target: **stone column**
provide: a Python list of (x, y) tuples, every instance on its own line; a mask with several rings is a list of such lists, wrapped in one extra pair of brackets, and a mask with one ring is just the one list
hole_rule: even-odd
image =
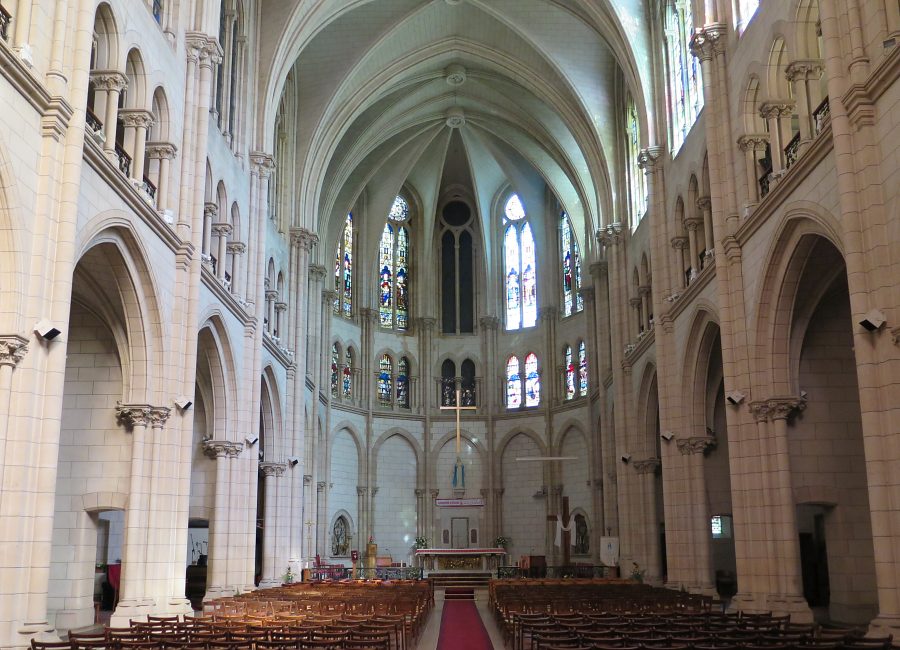
[(641, 301), (642, 327), (644, 332), (649, 332), (653, 325), (651, 321), (651, 285), (642, 285), (638, 287), (638, 292)]
[(165, 607), (168, 595), (167, 572), (173, 560), (170, 553), (171, 549), (166, 534), (171, 526), (170, 513), (175, 510), (176, 504), (171, 496), (162, 486), (176, 483), (177, 479), (174, 470), (176, 463), (175, 453), (165, 434), (165, 425), (171, 414), (171, 408), (155, 406), (150, 408), (150, 423), (152, 436), (144, 450), (145, 458), (151, 461), (149, 466), (145, 463), (144, 467), (150, 477), (147, 530), (153, 532), (148, 538), (145, 561), (146, 569), (146, 593), (152, 596), (157, 604)]
[[(560, 403), (560, 389), (559, 382), (554, 375), (553, 370), (558, 353), (556, 341), (556, 327), (559, 320), (559, 309), (555, 306), (547, 306), (539, 309), (539, 320), (546, 324), (544, 331), (546, 358), (539, 361), (541, 369), (541, 390), (547, 394), (541, 396), (541, 407), (546, 404), (553, 405)], [(548, 430), (548, 441), (553, 439), (552, 431)], [(524, 390), (523, 392), (523, 405), (524, 403)], [(524, 365), (522, 374), (524, 375)], [(547, 421), (549, 426), (549, 417)]]
[(96, 89), (105, 92), (106, 104), (104, 108), (104, 117), (103, 132), (105, 140), (103, 148), (108, 157), (113, 160), (115, 159), (115, 144), (119, 95), (127, 86), (127, 79), (124, 74), (114, 70), (98, 70), (91, 73), (91, 79)]
[(156, 142), (154, 143), (147, 143), (146, 148), (147, 154), (150, 160), (158, 160), (156, 174), (151, 176), (151, 180), (156, 184), (156, 209), (161, 212), (166, 211), (169, 207), (169, 183), (171, 171), (171, 162), (174, 160), (177, 149), (172, 143)]
[(790, 119), (793, 113), (794, 105), (793, 101), (771, 101), (762, 103), (760, 107), (760, 115), (767, 121), (769, 134), (771, 138), (771, 153), (773, 169), (773, 174), (777, 174), (787, 168), (788, 162), (785, 157), (785, 148), (790, 139)]
[[(273, 335), (280, 340), (289, 338), (285, 334), (284, 330), (285, 326), (285, 314), (287, 310), (287, 303), (280, 301), (274, 301), (275, 321), (275, 325), (273, 329)], [(289, 341), (286, 340), (283, 342), (288, 345)]]
[(438, 515), (438, 509), (435, 500), (439, 498), (439, 489), (430, 489), (430, 495), (431, 499), (430, 504), (430, 513), (428, 525), (429, 527), (429, 538), (433, 547), (439, 547), (441, 540), (439, 539), (440, 533), (436, 526)]
[(150, 425), (151, 405), (120, 405), (115, 408), (118, 418), (132, 433), (131, 466), (128, 500), (124, 528), (123, 559), (119, 602), (113, 618), (126, 621), (131, 617), (144, 616), (151, 611), (154, 603), (146, 594), (146, 560), (148, 551), (150, 468), (146, 461), (150, 458), (150, 442), (146, 431)]
[(29, 67), (33, 67), (33, 61), (32, 48), (30, 43), (31, 17), (34, 2), (30, 0), (19, 0), (14, 18), (14, 29), (12, 35), (12, 41), (13, 49), (19, 56)]
[(144, 157), (146, 144), (147, 130), (154, 124), (153, 115), (149, 111), (142, 109), (122, 109), (120, 113), (125, 128), (124, 143), (126, 152), (132, 156), (132, 162), (129, 177), (139, 184), (143, 182), (144, 172)]
[[(494, 513), (494, 526), (496, 535), (500, 535), (505, 534), (504, 528), (503, 511), (503, 497), (506, 489), (502, 487), (497, 487), (493, 489), (494, 503), (493, 507)], [(509, 565), (513, 564), (508, 557), (506, 559), (506, 564)]]
[(641, 312), (642, 300), (638, 295), (629, 299), (628, 303), (632, 309), (629, 311), (630, 319), (629, 317), (628, 339), (634, 341), (642, 330), (642, 317)]
[(414, 491), (416, 498), (416, 535), (421, 536), (426, 534), (426, 519), (425, 500), (426, 490), (422, 488), (416, 488)]
[(699, 218), (695, 217), (689, 217), (684, 219), (684, 223), (685, 227), (688, 231), (688, 238), (689, 244), (688, 248), (690, 257), (690, 277), (692, 282), (696, 278), (699, 273), (699, 264), (698, 228), (701, 224)]
[(707, 263), (715, 258), (715, 246), (712, 222), (711, 205), (711, 199), (707, 196), (697, 198), (697, 207), (700, 211), (702, 215), (704, 230), (704, 245), (705, 249), (704, 258)]
[(366, 521), (367, 501), (368, 488), (365, 486), (357, 486), (357, 539), (361, 557), (365, 551), (366, 544), (368, 540), (368, 525)]
[(708, 500), (706, 494), (706, 482), (703, 462), (707, 450), (715, 446), (716, 439), (707, 435), (677, 439), (677, 447), (686, 462), (684, 466), (687, 474), (687, 490), (684, 494), (686, 502), (681, 505), (687, 508), (688, 518), (686, 529), (691, 552), (690, 563), (687, 573), (694, 574), (688, 588), (695, 592), (712, 595), (714, 591), (709, 526)]
[(211, 262), (212, 258), (212, 233), (213, 223), (218, 215), (218, 207), (216, 203), (210, 202), (206, 202), (204, 205), (203, 229), (202, 236), (202, 251), (201, 259), (205, 265), (212, 270)]
[(823, 74), (823, 62), (819, 60), (798, 60), (789, 64), (785, 71), (787, 79), (791, 82), (797, 107), (797, 111), (799, 119), (800, 143), (801, 152), (807, 148), (812, 140), (816, 137), (816, 129), (813, 114), (821, 101), (821, 93), (818, 82)]
[(231, 293), (236, 296), (240, 296), (239, 292), (239, 288), (243, 286), (243, 281), (244, 265), (243, 261), (246, 250), (246, 244), (242, 242), (229, 242), (226, 248), (232, 262), (231, 269)]
[(319, 480), (316, 484), (316, 497), (317, 503), (316, 512), (317, 516), (316, 533), (316, 552), (326, 556), (330, 549), (326, 548), (325, 541), (327, 533), (328, 514), (326, 508), (327, 493), (326, 495), (327, 483)]
[(28, 352), (27, 339), (20, 335), (1, 335), (0, 340), (0, 486), (2, 486), (7, 462), (6, 448), (9, 426), (9, 422), (12, 376), (15, 368)]
[(277, 489), (279, 484), (276, 480), (284, 474), (286, 467), (283, 463), (267, 462), (260, 462), (259, 471), (264, 476), (265, 496), (263, 532), (264, 530), (262, 580), (259, 587), (264, 588), (279, 586), (281, 582), (281, 571), (286, 571), (286, 567), (283, 567), (276, 561), (282, 559), (277, 557), (278, 553), (277, 534), (279, 513), (277, 509), (278, 499)]
[(210, 522), (208, 568), (207, 579), (207, 589), (204, 601), (235, 595), (235, 586), (227, 584), (229, 544), (229, 530), (231, 462), (240, 455), (243, 444), (225, 440), (210, 440), (203, 442), (204, 454), (216, 460), (216, 478), (213, 515)]
[(676, 250), (675, 260), (677, 265), (676, 272), (676, 281), (677, 286), (682, 289), (688, 287), (688, 279), (685, 268), (685, 255), (684, 251), (688, 248), (688, 238), (684, 236), (677, 236), (671, 240), (672, 247)]
[(656, 474), (662, 464), (659, 458), (653, 457), (642, 460), (633, 461), (632, 466), (637, 474), (640, 498), (643, 510), (640, 514), (642, 521), (640, 527), (642, 534), (642, 555), (645, 559), (644, 568), (648, 577), (652, 579), (658, 579), (662, 574), (659, 535), (659, 523), (657, 515), (657, 505), (655, 484)]
[(748, 192), (746, 205), (748, 209), (755, 207), (762, 198), (762, 193), (759, 185), (757, 161), (765, 152), (769, 139), (768, 134), (755, 134), (741, 136), (738, 140), (739, 149), (744, 152), (746, 176), (746, 180), (748, 187)]
[(215, 270), (216, 277), (221, 281), (224, 281), (227, 262), (227, 245), (228, 237), (232, 231), (232, 225), (226, 222), (222, 222), (212, 224), (212, 234), (217, 238), (217, 256)]

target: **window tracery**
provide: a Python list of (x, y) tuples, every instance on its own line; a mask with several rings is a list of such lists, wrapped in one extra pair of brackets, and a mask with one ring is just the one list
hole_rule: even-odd
[(537, 319), (536, 272), (537, 267), (534, 235), (526, 214), (518, 195), (514, 194), (505, 203), (503, 224), (505, 228), (504, 243), (504, 273), (506, 304), (506, 330), (512, 330), (535, 326)]
[(582, 278), (582, 267), (578, 243), (572, 231), (571, 223), (566, 212), (562, 211), (560, 220), (562, 256), (563, 302), (563, 317), (583, 311), (583, 297), (579, 294)]
[(693, 35), (693, 19), (690, 3), (683, 0), (669, 0), (666, 9), (665, 24), (668, 72), (669, 76), (668, 93), (670, 116), (670, 143), (673, 154), (679, 150), (703, 106), (702, 79), (699, 61), (690, 54), (690, 41)]
[(402, 196), (397, 196), (388, 215), (388, 221), (385, 225), (379, 245), (379, 305), (380, 325), (384, 328), (395, 328), (402, 331), (408, 328), (409, 299), (408, 290), (409, 273), (408, 264), (410, 241), (408, 226), (398, 224), (404, 223), (409, 218), (409, 204)]
[(334, 287), (337, 295), (334, 301), (333, 310), (334, 314), (347, 318), (351, 318), (352, 302), (353, 231), (353, 214), (348, 212), (341, 238), (338, 244), (335, 257), (334, 276)]

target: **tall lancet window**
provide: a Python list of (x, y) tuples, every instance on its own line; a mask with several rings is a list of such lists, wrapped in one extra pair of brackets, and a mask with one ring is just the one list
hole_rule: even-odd
[(581, 397), (586, 397), (588, 393), (588, 373), (586, 349), (584, 341), (579, 342), (579, 368), (578, 372), (579, 382), (579, 393)]
[(393, 362), (391, 358), (388, 354), (383, 354), (379, 362), (378, 391), (378, 397), (380, 405), (391, 407), (393, 376)]
[(640, 126), (636, 108), (633, 98), (629, 95), (626, 104), (625, 118), (627, 155), (626, 174), (629, 208), (629, 215), (632, 231), (636, 229), (646, 212), (648, 201), (646, 178), (639, 165), (640, 143)]
[(396, 399), (399, 406), (406, 409), (410, 408), (410, 364), (407, 357), (401, 357), (399, 364), (399, 372), (396, 381)]
[(333, 397), (338, 397), (339, 393), (340, 373), (339, 366), (341, 358), (340, 351), (337, 344), (333, 344), (332, 349), (331, 372), (331, 376), (330, 380), (331, 386), (331, 393)]
[(541, 389), (539, 372), (538, 371), (538, 358), (534, 353), (530, 353), (526, 356), (525, 363), (525, 407), (535, 407), (539, 405)]
[(741, 31), (746, 27), (758, 8), (759, 4), (759, 0), (739, 0), (739, 14), (738, 19), (741, 26)]
[(506, 394), (506, 402), (508, 410), (518, 408), (522, 405), (522, 383), (520, 373), (520, 365), (518, 357), (512, 355), (508, 360), (506, 366), (507, 385)]
[(670, 115), (670, 143), (673, 154), (678, 151), (703, 106), (702, 79), (699, 62), (690, 52), (690, 41), (693, 35), (693, 19), (690, 3), (685, 0), (667, 0), (665, 27), (668, 75), (668, 99)]
[(514, 193), (507, 201), (504, 210), (503, 224), (505, 228), (504, 241), (504, 273), (506, 305), (506, 330), (512, 330), (535, 326), (537, 319), (536, 261), (534, 235), (519, 196)]
[(575, 368), (573, 358), (573, 354), (571, 346), (567, 345), (564, 350), (564, 356), (565, 396), (566, 400), (574, 399), (576, 395), (575, 374)]
[(346, 352), (345, 365), (342, 377), (342, 393), (344, 398), (352, 398), (352, 379), (353, 357), (352, 351), (349, 347)]
[(573, 234), (570, 221), (566, 213), (562, 211), (560, 221), (563, 289), (563, 316), (568, 316), (583, 311), (583, 298), (580, 294), (582, 269), (578, 243)]
[(467, 204), (458, 200), (447, 203), (442, 210), (441, 258), (440, 262), (441, 284), (441, 320), (442, 332), (446, 334), (469, 333), (474, 332), (474, 302), (475, 288), (474, 265), (475, 252), (473, 236), (471, 231), (472, 213)]
[(380, 323), (383, 328), (406, 330), (408, 326), (409, 312), (409, 271), (408, 267), (409, 251), (409, 230), (405, 224), (409, 217), (409, 204), (403, 197), (397, 195), (388, 216), (388, 220), (383, 231), (379, 247), (379, 303)]
[(353, 239), (353, 222), (352, 213), (348, 213), (336, 253), (334, 274), (335, 288), (337, 295), (334, 302), (333, 310), (336, 315), (341, 315), (347, 318), (351, 318), (352, 301)]

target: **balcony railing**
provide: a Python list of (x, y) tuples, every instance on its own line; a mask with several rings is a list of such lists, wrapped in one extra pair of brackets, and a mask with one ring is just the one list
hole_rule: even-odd
[(142, 187), (143, 191), (154, 201), (156, 197), (157, 190), (156, 186), (145, 175), (143, 178)]
[(86, 122), (88, 126), (93, 132), (98, 133), (102, 132), (103, 124), (102, 122), (91, 109), (89, 106), (86, 110)]
[(1, 3), (0, 5), (0, 38), (8, 42), (9, 38), (9, 28), (11, 21), (11, 15)]
[(132, 160), (130, 155), (117, 143), (114, 150), (118, 161), (118, 167), (123, 174), (127, 177), (130, 176), (130, 169)]
[(785, 156), (786, 168), (789, 169), (797, 160), (799, 153), (800, 135), (798, 132), (790, 141), (784, 150)]
[(815, 134), (818, 135), (830, 121), (830, 105), (829, 98), (826, 96), (825, 98), (815, 110), (813, 114), (815, 129)]
[(760, 198), (764, 197), (769, 193), (770, 187), (770, 177), (773, 170), (770, 145), (766, 143), (765, 155), (759, 162), (763, 170), (762, 174), (758, 180), (760, 192)]

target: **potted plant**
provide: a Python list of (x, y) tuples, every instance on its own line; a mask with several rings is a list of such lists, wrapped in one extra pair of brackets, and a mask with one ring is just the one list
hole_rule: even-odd
[(643, 582), (644, 571), (637, 562), (633, 562), (630, 578), (635, 581), (639, 583)]
[(294, 582), (295, 577), (290, 566), (288, 566), (286, 573), (282, 577), (282, 582), (285, 584), (290, 584)]
[(509, 539), (503, 535), (498, 535), (495, 539), (493, 543), (495, 548), (502, 548), (506, 550), (511, 543)]
[(426, 536), (418, 536), (415, 538), (414, 547), (416, 549), (424, 549), (429, 548), (429, 542)]

